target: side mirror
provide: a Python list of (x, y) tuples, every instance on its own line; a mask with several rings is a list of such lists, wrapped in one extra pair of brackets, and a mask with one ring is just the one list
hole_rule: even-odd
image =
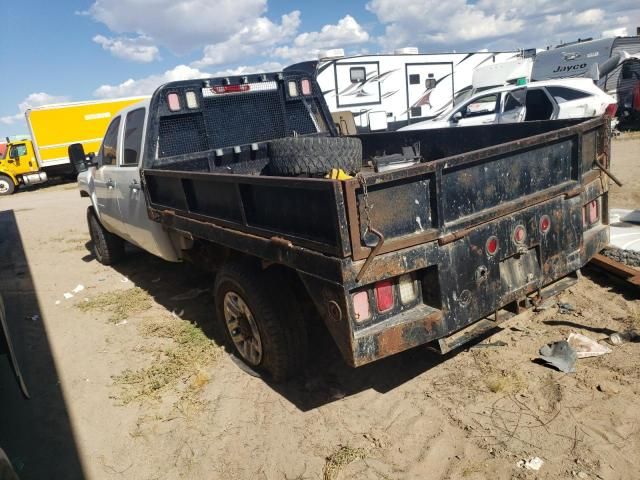
[(68, 146), (68, 156), (71, 164), (76, 174), (78, 174), (87, 170), (88, 166), (86, 162), (86, 157), (82, 143), (75, 143)]
[(452, 116), (451, 121), (454, 123), (458, 123), (459, 120), (462, 119), (462, 113), (459, 111)]

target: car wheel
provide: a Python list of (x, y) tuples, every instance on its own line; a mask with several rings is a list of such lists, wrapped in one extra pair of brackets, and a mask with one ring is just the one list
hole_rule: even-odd
[(266, 373), (276, 382), (287, 380), (296, 374), (305, 364), (307, 351), (306, 344), (307, 340), (304, 320), (284, 277), (276, 271), (263, 270), (248, 263), (239, 262), (225, 265), (217, 274), (214, 290), (217, 318), (221, 325), (230, 348), (252, 369)]
[(121, 259), (124, 255), (124, 240), (117, 236), (107, 231), (100, 222), (95, 213), (93, 207), (88, 207), (87, 212), (87, 218), (88, 226), (93, 248), (94, 255), (99, 262), (104, 265), (112, 265)]

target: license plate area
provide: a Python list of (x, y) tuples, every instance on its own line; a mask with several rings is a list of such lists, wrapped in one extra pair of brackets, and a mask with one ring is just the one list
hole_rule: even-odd
[(499, 265), (499, 270), (504, 294), (508, 294), (519, 290), (528, 285), (537, 281), (541, 276), (541, 270), (538, 249), (535, 247), (507, 258), (501, 261)]

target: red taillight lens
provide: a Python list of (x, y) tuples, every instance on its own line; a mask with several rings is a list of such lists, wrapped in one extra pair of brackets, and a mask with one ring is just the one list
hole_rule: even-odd
[(361, 291), (353, 294), (352, 298), (355, 316), (355, 321), (359, 323), (367, 320), (371, 317), (371, 313), (369, 303), (369, 299), (367, 291)]
[(540, 220), (540, 224), (539, 225), (540, 231), (542, 234), (546, 234), (550, 229), (551, 224), (550, 217), (546, 215), (543, 215)]
[(526, 232), (525, 227), (521, 225), (517, 225), (514, 230), (513, 237), (514, 241), (519, 244), (523, 243), (526, 237)]
[(394, 303), (393, 283), (389, 280), (385, 280), (375, 284), (375, 292), (377, 308), (379, 312), (384, 312), (389, 310), (393, 307)]
[(616, 115), (617, 109), (617, 104), (613, 103), (611, 104), (610, 104), (606, 107), (604, 115), (609, 117), (613, 117)]
[(588, 204), (589, 216), (589, 224), (593, 224), (597, 222), (599, 219), (598, 203), (597, 200), (594, 200)]
[(237, 84), (233, 85), (225, 85), (223, 86), (219, 85), (213, 86), (211, 90), (215, 93), (219, 94), (232, 93), (236, 93), (245, 92), (250, 90), (250, 85), (246, 84)]
[(177, 93), (169, 93), (167, 96), (167, 102), (170, 110), (172, 111), (176, 111), (180, 110), (180, 101), (179, 97)]
[(309, 79), (303, 79), (301, 82), (301, 86), (302, 94), (305, 95), (309, 95), (312, 93), (311, 84)]
[(491, 236), (486, 242), (485, 248), (488, 255), (493, 255), (497, 252), (499, 244), (498, 239), (497, 237), (493, 236)]

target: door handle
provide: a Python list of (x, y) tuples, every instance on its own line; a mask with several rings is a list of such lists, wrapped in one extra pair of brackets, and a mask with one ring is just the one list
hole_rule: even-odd
[(108, 189), (113, 189), (115, 185), (112, 179), (108, 179), (105, 183)]

